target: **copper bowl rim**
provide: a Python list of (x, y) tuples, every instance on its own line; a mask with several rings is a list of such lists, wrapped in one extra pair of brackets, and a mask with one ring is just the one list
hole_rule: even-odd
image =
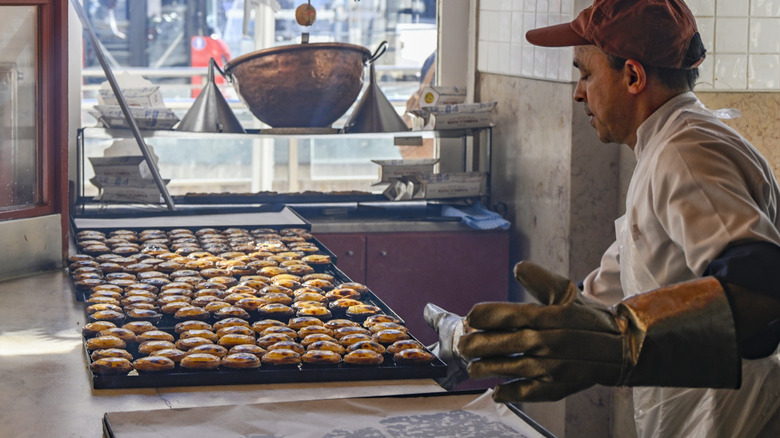
[(365, 63), (371, 56), (370, 50), (362, 46), (347, 43), (329, 42), (323, 43), (310, 43), (278, 46), (264, 49), (244, 54), (234, 58), (225, 64), (224, 71), (225, 75), (230, 75), (230, 70), (242, 63), (252, 59), (264, 56), (287, 52), (291, 52), (307, 50), (324, 49), (344, 49), (357, 51), (363, 53), (363, 62)]

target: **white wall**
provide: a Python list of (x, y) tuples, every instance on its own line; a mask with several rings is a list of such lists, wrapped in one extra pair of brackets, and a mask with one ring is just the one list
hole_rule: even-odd
[[(686, 2), (696, 17), (702, 39), (709, 54), (700, 68), (700, 81), (696, 91), (780, 91), (780, 0), (690, 0)], [(572, 49), (534, 47), (527, 43), (524, 36), (529, 29), (570, 21), (583, 9), (592, 3), (588, 0), (481, 0), (479, 4), (478, 71), (566, 82), (575, 78), (572, 66)]]

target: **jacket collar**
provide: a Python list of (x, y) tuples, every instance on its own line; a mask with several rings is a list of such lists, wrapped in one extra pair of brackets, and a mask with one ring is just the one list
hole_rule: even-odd
[(695, 94), (691, 90), (677, 95), (666, 102), (662, 105), (645, 120), (639, 127), (637, 131), (637, 142), (634, 148), (634, 152), (638, 161), (640, 159), (645, 149), (655, 135), (662, 131), (669, 121), (673, 119), (673, 114), (680, 109), (692, 105), (702, 106)]

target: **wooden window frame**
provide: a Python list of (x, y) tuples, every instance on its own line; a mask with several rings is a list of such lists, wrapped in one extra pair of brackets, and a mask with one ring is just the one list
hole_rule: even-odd
[(37, 134), (37, 173), (40, 201), (33, 206), (20, 206), (19, 208), (0, 211), (0, 221), (37, 217), (60, 213), (62, 218), (63, 251), (67, 251), (68, 211), (68, 36), (68, 0), (0, 0), (0, 6), (37, 6), (38, 34), (36, 112), (38, 119), (36, 124)]

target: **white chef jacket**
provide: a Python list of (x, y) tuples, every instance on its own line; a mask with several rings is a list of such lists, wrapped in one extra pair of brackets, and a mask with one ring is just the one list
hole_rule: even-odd
[[(606, 304), (613, 304), (628, 296), (672, 284), (700, 278), (707, 267), (728, 245), (744, 242), (766, 241), (780, 245), (780, 217), (778, 210), (780, 189), (766, 161), (750, 143), (711, 114), (691, 91), (672, 98), (651, 115), (638, 129), (635, 149), (637, 164), (628, 189), (625, 215), (616, 221), (617, 240), (604, 254), (600, 266), (583, 281), (584, 293)], [(749, 425), (762, 416), (780, 416), (780, 397), (769, 395), (780, 392), (780, 354), (776, 353), (768, 358), (752, 361), (743, 360), (743, 384), (741, 390), (672, 388), (634, 388), (635, 415), (639, 437), (663, 436), (708, 437), (755, 436), (768, 419), (757, 425)]]

